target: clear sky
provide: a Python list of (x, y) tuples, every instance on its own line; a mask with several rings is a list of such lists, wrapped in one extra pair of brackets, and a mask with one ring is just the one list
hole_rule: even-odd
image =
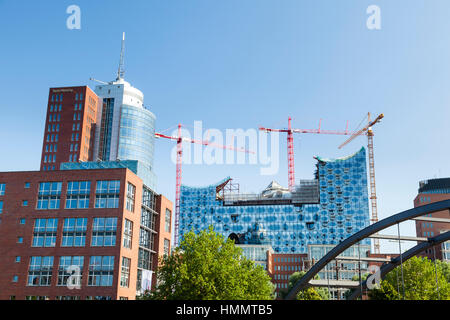
[[(163, 131), (181, 122), (189, 128), (199, 119), (205, 128), (226, 129), (268, 127), (286, 127), (288, 115), (292, 117), (294, 128), (316, 128), (321, 118), (323, 129), (343, 130), (348, 119), (351, 129), (355, 128), (369, 111), (375, 115), (384, 112), (385, 118), (374, 127), (376, 177), (380, 219), (412, 207), (419, 180), (450, 176), (449, 120), (450, 116), (450, 2), (446, 0), (338, 0), (305, 1), (299, 0), (220, 0), (40, 1), (0, 0), (0, 86), (1, 90), (0, 109), (0, 171), (38, 170), (49, 87), (80, 85), (96, 86), (90, 76), (107, 82), (115, 78), (119, 58), (121, 35), (126, 32), (125, 79), (145, 93), (144, 101), (157, 117), (157, 131)], [(274, 176), (260, 175), (260, 165), (183, 165), (183, 183), (190, 185), (209, 185), (229, 176), (239, 183), (242, 191), (259, 192), (273, 179), (287, 186), (286, 136), (280, 135), (280, 169)], [(336, 147), (346, 139), (340, 135), (295, 135), (295, 152), (296, 178), (312, 178), (315, 164), (314, 155), (333, 158), (352, 154), (368, 143), (366, 137), (359, 137), (341, 150)], [(175, 181), (175, 166), (170, 157), (173, 146), (171, 141), (157, 140), (155, 154), (155, 170), (158, 176), (158, 191), (174, 201)], [(68, 30), (66, 8), (73, 3), (81, 8), (81, 30)], [(366, 26), (368, 5), (378, 5), (381, 10), (381, 30), (369, 30)], [(395, 251), (397, 245), (383, 241), (384, 251)], [(416, 234), (411, 223), (401, 227), (406, 234)]]

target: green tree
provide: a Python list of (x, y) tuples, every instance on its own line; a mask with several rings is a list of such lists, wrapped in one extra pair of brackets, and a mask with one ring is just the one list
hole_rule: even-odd
[[(406, 300), (438, 300), (436, 299), (446, 300), (450, 299), (450, 285), (445, 276), (445, 271), (440, 263), (436, 262), (436, 272), (434, 262), (426, 258), (414, 257), (403, 263), (403, 274), (405, 297)], [(378, 289), (369, 290), (369, 299), (392, 300), (403, 299), (403, 289), (401, 277), (401, 271), (400, 266), (387, 274)], [(439, 289), (439, 296), (438, 293), (436, 283), (436, 277)]]
[(139, 299), (196, 300), (266, 300), (274, 298), (274, 287), (269, 276), (264, 269), (242, 255), (242, 249), (236, 246), (233, 241), (229, 239), (225, 240), (223, 236), (214, 232), (211, 225), (208, 230), (203, 230), (197, 235), (192, 231), (184, 235), (184, 239), (176, 249), (169, 255), (164, 256), (160, 261), (159, 267), (156, 271), (157, 283), (155, 290), (144, 295)]
[(438, 264), (442, 271), (442, 273), (446, 279), (447, 282), (450, 283), (450, 262), (446, 261), (444, 261), (436, 260), (437, 265)]
[[(297, 300), (329, 300), (330, 296), (327, 288), (322, 288), (310, 287), (300, 291), (297, 295)], [(293, 273), (289, 276), (288, 289), (287, 291), (284, 290), (280, 291), (280, 294), (283, 299), (287, 296), (287, 294), (294, 286), (296, 282), (306, 274), (305, 270)], [(317, 274), (314, 278), (315, 280), (321, 279)]]

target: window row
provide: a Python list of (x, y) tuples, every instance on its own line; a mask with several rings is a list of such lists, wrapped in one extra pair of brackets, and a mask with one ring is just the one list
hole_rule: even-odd
[(79, 141), (79, 133), (72, 133), (71, 137), (71, 141)]
[(50, 107), (50, 112), (57, 112), (62, 110), (62, 106), (60, 103), (59, 107), (56, 103), (55, 105), (51, 104)]
[(289, 266), (283, 265), (285, 266), (276, 266), (273, 268), (277, 271), (298, 271), (302, 270), (301, 266), (297, 265)]
[(49, 122), (59, 122), (61, 118), (61, 116), (58, 112), (58, 114), (50, 114), (49, 117)]
[(70, 147), (70, 152), (77, 151), (78, 151), (78, 143), (74, 143), (76, 144), (71, 144)]
[(46, 142), (58, 142), (58, 134), (52, 134), (50, 135), (51, 134), (47, 135), (46, 140)]
[(52, 163), (56, 162), (56, 154), (52, 154), (54, 155), (44, 155), (44, 163)]
[(49, 124), (47, 130), (49, 132), (59, 132), (60, 125), (58, 124), (54, 125), (56, 124)]
[(72, 131), (79, 131), (80, 129), (80, 123), (75, 124), (74, 122), (72, 129)]
[(57, 144), (48, 144), (46, 145), (45, 146), (45, 152), (57, 152)]
[[(119, 208), (120, 188), (120, 180), (100, 180), (96, 182), (96, 189), (95, 208)], [(84, 209), (89, 208), (91, 181), (69, 181), (67, 187), (67, 193), (65, 207), (67, 209)], [(62, 182), (41, 182), (39, 186), (37, 209), (47, 210), (48, 209), (59, 209), (60, 205)], [(134, 196), (132, 197), (133, 205), (128, 205), (134, 209)], [(44, 162), (47, 162), (47, 156), (44, 156)], [(129, 196), (127, 198), (127, 202), (131, 201)]]
[[(91, 242), (92, 247), (116, 246), (117, 226), (117, 217), (108, 217), (106, 218), (94, 218), (92, 223)], [(86, 245), (87, 225), (88, 218), (65, 218), (62, 231), (61, 247), (83, 247)], [(55, 247), (58, 227), (58, 218), (50, 218), (48, 219), (35, 219), (32, 242), (32, 247)], [(123, 234), (123, 244), (124, 248), (131, 248), (132, 244), (133, 228), (133, 222), (125, 219)]]
[(62, 101), (63, 97), (63, 94), (54, 94), (51, 96), (51, 100), (52, 102), (54, 101), (59, 102), (57, 101)]
[[(57, 271), (57, 286), (65, 286), (72, 288), (81, 286), (84, 269), (84, 256), (60, 256)], [(88, 274), (88, 286), (112, 286), (114, 273), (114, 256), (91, 256), (89, 259)], [(27, 281), (27, 286), (50, 286), (52, 282), (54, 260), (54, 256), (32, 256), (30, 259)], [(129, 287), (129, 280), (131, 259), (122, 256), (122, 264), (120, 282), (121, 287)], [(17, 275), (13, 281), (17, 282)]]

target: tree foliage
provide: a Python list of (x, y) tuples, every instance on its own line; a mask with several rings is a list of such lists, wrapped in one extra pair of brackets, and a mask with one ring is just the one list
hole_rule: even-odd
[[(446, 300), (450, 299), (450, 284), (448, 280), (448, 266), (436, 260), (436, 271), (434, 262), (426, 258), (414, 257), (403, 263), (403, 270), (404, 294), (406, 300)], [(403, 299), (403, 289), (400, 265), (386, 275), (379, 288), (375, 289), (369, 291), (369, 298), (375, 300), (394, 300)], [(437, 289), (439, 286), (439, 294)]]
[(184, 239), (176, 249), (169, 255), (164, 256), (160, 261), (159, 267), (156, 271), (157, 283), (155, 290), (145, 295), (140, 299), (195, 300), (265, 300), (274, 298), (274, 287), (269, 276), (264, 269), (242, 255), (242, 249), (236, 246), (233, 241), (229, 239), (225, 240), (223, 236), (214, 232), (211, 225), (208, 230), (203, 230), (197, 235), (192, 231), (184, 235)]

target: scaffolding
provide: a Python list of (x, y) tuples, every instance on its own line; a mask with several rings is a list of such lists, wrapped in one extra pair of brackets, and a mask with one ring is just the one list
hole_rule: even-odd
[(302, 205), (303, 204), (319, 204), (319, 181), (314, 179), (312, 180), (300, 180), (299, 185), (296, 185), (293, 192), (285, 193), (278, 196), (267, 197), (261, 194), (239, 194), (239, 188), (222, 188), (221, 200), (223, 200), (225, 206), (252, 205), (261, 205), (284, 204)]

